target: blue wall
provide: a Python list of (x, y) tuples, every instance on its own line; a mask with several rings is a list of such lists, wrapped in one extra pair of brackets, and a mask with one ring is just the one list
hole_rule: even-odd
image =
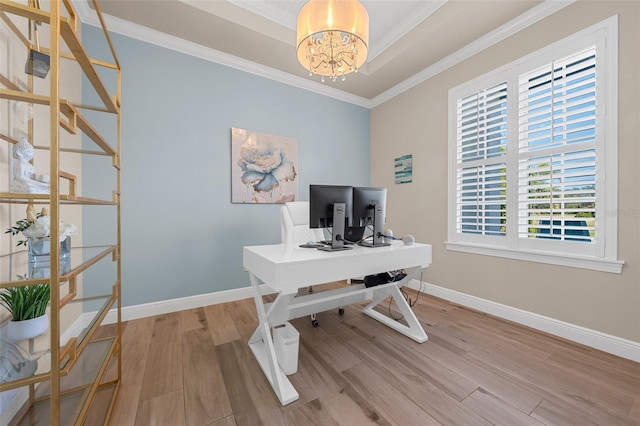
[[(242, 270), (242, 246), (279, 243), (279, 205), (244, 205), (231, 203), (231, 126), (298, 139), (299, 159), (299, 199), (308, 200), (308, 184), (315, 183), (369, 185), (370, 113), (368, 109), (316, 94), (281, 83), (116, 34), (112, 38), (122, 67), (122, 274), (123, 305), (127, 306), (249, 286), (249, 275)], [(93, 244), (109, 241), (113, 226), (113, 207), (87, 207), (83, 219), (83, 244)], [(83, 159), (83, 194), (92, 195), (111, 190), (102, 186), (109, 172), (103, 156)], [(84, 25), (83, 40), (91, 57), (107, 59), (103, 38), (96, 28)], [(85, 81), (82, 100), (87, 103), (93, 96)], [(95, 127), (104, 128), (98, 120)]]

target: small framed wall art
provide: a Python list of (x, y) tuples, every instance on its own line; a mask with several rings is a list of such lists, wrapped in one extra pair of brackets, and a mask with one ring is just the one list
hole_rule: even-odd
[(412, 155), (410, 154), (395, 158), (395, 183), (397, 184), (412, 183)]

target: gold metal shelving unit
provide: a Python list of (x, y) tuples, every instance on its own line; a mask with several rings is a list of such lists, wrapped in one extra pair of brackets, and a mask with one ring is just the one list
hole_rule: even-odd
[[(18, 398), (19, 406), (8, 423), (12, 425), (108, 424), (121, 380), (121, 277), (120, 170), (121, 134), (120, 130), (121, 68), (98, 4), (94, 1), (92, 6), (99, 19), (113, 61), (96, 60), (89, 56), (78, 35), (76, 13), (70, 0), (55, 0), (47, 3), (48, 10), (41, 9), (38, 0), (24, 0), (20, 2), (0, 0), (0, 29), (4, 26), (2, 35), (11, 34), (14, 45), (25, 50), (36, 49), (50, 56), (47, 94), (33, 88), (45, 85), (26, 74), (6, 76), (0, 68), (0, 102), (6, 103), (3, 114), (11, 114), (11, 103), (21, 102), (49, 109), (48, 113), (40, 114), (39, 118), (48, 122), (48, 144), (34, 143), (35, 115), (26, 126), (26, 135), (36, 150), (44, 152), (49, 157), (50, 192), (46, 194), (20, 194), (10, 192), (8, 183), (0, 188), (0, 207), (3, 213), (17, 205), (37, 204), (48, 207), (51, 218), (51, 241), (58, 241), (60, 236), (61, 206), (114, 206), (116, 216), (114, 233), (116, 242), (101, 246), (73, 247), (69, 258), (44, 265), (31, 263), (26, 250), (19, 250), (0, 255), (0, 288), (48, 283), (51, 289), (50, 318), (49, 330), (45, 336), (16, 342), (31, 358), (38, 359), (38, 368), (32, 375), (0, 383), (0, 392), (22, 391), (24, 402)], [(60, 155), (106, 156), (111, 158), (114, 179), (111, 197), (95, 198), (82, 195), (78, 183), (83, 179), (61, 169)], [(60, 82), (64, 71), (60, 60), (74, 61), (99, 100), (99, 105), (84, 105), (61, 97)], [(115, 115), (111, 138), (103, 136), (90, 119), (97, 114)], [(35, 21), (40, 28), (49, 27), (47, 46), (32, 45), (32, 25)], [(61, 131), (73, 134), (82, 133), (84, 142), (81, 147), (65, 147), (61, 142)], [(19, 142), (16, 133), (8, 126), (0, 129), (0, 143), (8, 147)], [(72, 325), (64, 329), (61, 319), (66, 310), (79, 313)], [(106, 262), (112, 273), (85, 275)], [(60, 245), (51, 244), (51, 259), (59, 259)], [(103, 72), (111, 74), (112, 94), (103, 81)], [(0, 218), (2, 231), (12, 225), (4, 216)], [(107, 315), (117, 315), (116, 319), (104, 324)], [(10, 40), (2, 40), (3, 49)], [(82, 110), (92, 111), (86, 117)]]

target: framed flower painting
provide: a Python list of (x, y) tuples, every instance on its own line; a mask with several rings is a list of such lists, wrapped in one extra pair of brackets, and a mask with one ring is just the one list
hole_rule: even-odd
[(256, 132), (238, 128), (231, 128), (231, 135), (232, 148), (231, 152), (232, 168), (232, 203), (283, 203), (298, 200), (298, 155), (297, 140), (292, 138)]

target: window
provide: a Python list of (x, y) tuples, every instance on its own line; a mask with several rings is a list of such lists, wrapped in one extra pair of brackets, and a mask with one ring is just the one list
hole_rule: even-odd
[(449, 222), (448, 249), (615, 272), (621, 272), (622, 263), (616, 260), (617, 229), (616, 212), (617, 172), (617, 21), (614, 17), (490, 73), (450, 90), (449, 95), (449, 182)]

